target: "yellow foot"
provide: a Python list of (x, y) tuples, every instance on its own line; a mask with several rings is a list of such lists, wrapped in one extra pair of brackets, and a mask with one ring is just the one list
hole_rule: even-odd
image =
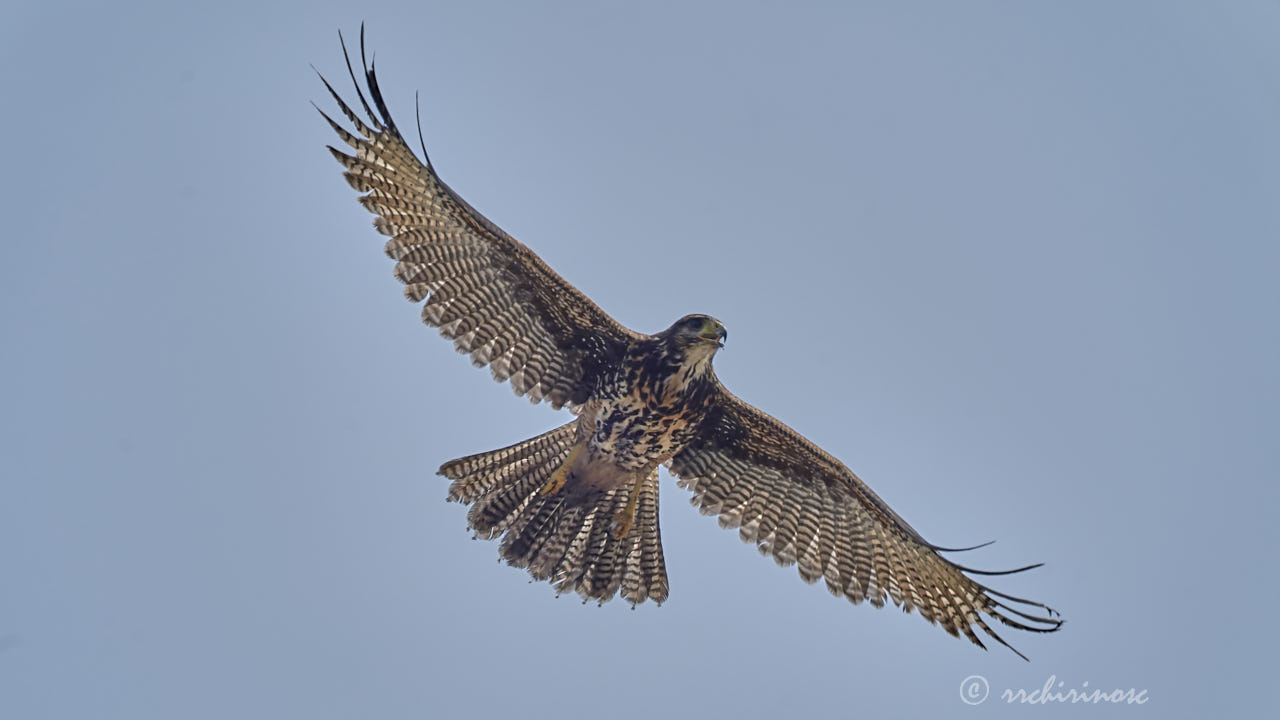
[(549, 495), (557, 493), (564, 487), (568, 474), (567, 467), (562, 467), (554, 472), (549, 480), (539, 491), (541, 495)]
[(543, 495), (549, 495), (554, 494), (563, 489), (567, 480), (569, 472), (577, 457), (585, 446), (585, 441), (579, 443), (574, 446), (561, 464), (551, 475), (549, 479), (539, 491)]
[(623, 539), (628, 535), (634, 523), (635, 515), (639, 492), (644, 482), (646, 474), (642, 472), (636, 475), (627, 503), (624, 508), (613, 517), (611, 528), (616, 539)]

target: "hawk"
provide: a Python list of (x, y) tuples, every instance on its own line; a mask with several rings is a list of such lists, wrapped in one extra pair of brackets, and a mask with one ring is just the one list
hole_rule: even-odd
[(692, 503), (784, 566), (795, 564), (804, 582), (823, 580), (833, 594), (880, 607), (889, 601), (985, 648), (975, 628), (1018, 653), (995, 632), (983, 615), (1020, 630), (1051, 633), (1063, 623), (1047, 605), (997, 592), (970, 577), (1021, 572), (1037, 565), (997, 573), (975, 570), (951, 562), (940, 553), (958, 551), (930, 544), (842, 463), (776, 419), (734, 396), (718, 381), (712, 362), (728, 336), (724, 324), (709, 315), (689, 314), (657, 334), (643, 334), (622, 326), (524, 246), (474, 209), (439, 178), (424, 148), (419, 159), (391, 118), (372, 64), (366, 62), (361, 28), (362, 89), (343, 40), (342, 48), (363, 116), (320, 76), (351, 130), (320, 111), (350, 151), (329, 147), (379, 232), (390, 238), (385, 247), (408, 299), (422, 305), (422, 320), (519, 394), (573, 412), (573, 420), (543, 434), (503, 448), (448, 461), (438, 471), (452, 481), (447, 499), (469, 504), (468, 525), (478, 536), (500, 540), (500, 557), (555, 587), (603, 603), (618, 594), (633, 605), (651, 599), (660, 604), (670, 593), (659, 527), (659, 466), (665, 466), (692, 495)]

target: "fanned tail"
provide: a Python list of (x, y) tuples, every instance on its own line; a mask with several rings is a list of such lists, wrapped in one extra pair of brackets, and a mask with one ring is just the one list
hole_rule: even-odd
[(535, 580), (551, 580), (558, 593), (574, 590), (586, 600), (609, 601), (617, 593), (634, 606), (649, 598), (660, 604), (669, 593), (658, 522), (658, 477), (656, 467), (644, 477), (636, 498), (634, 523), (624, 538), (615, 537), (614, 518), (626, 509), (631, 489), (626, 487), (604, 490), (569, 484), (555, 492), (543, 493), (553, 473), (565, 463), (578, 439), (576, 420), (541, 435), (501, 449), (456, 459), (442, 465), (438, 473), (452, 480), (448, 500), (471, 504), (467, 522), (478, 537), (492, 539), (502, 537), (498, 552), (509, 565), (527, 569)]

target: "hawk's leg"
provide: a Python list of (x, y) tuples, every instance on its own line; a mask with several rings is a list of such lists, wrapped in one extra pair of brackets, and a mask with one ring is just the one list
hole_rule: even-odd
[(637, 503), (640, 491), (645, 479), (645, 473), (637, 473), (625, 507), (614, 516), (611, 528), (616, 539), (623, 539), (629, 534), (634, 522)]
[(574, 445), (562, 463), (551, 475), (549, 479), (540, 490), (541, 495), (550, 495), (559, 492), (565, 485), (569, 472), (577, 457), (585, 447), (587, 443), (586, 438)]

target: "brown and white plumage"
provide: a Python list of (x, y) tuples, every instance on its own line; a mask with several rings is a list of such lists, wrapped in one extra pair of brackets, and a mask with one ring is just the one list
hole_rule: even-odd
[[(986, 573), (958, 566), (938, 554), (942, 549), (927, 542), (847, 467), (790, 428), (721, 388), (699, 435), (667, 464), (680, 486), (693, 490), (692, 502), (705, 514), (718, 516), (722, 528), (738, 528), (743, 541), (756, 543), (762, 554), (771, 556), (781, 565), (797, 564), (800, 576), (809, 584), (823, 579), (831, 592), (857, 604), (865, 600), (880, 608), (887, 597), (908, 612), (915, 610), (953, 635), (962, 634), (982, 647), (973, 625), (1007, 646), (982, 617), (984, 613), (1013, 628), (1039, 632), (1055, 631), (1062, 622), (1048, 606), (993, 591), (964, 574), (1009, 574), (1037, 566), (999, 573)], [(1039, 608), (1041, 616), (1026, 612)]]
[(395, 276), (405, 284), (405, 296), (416, 303), (426, 299), (422, 312), (423, 322), (436, 327), (478, 366), (490, 365), (495, 379), (510, 381), (515, 391), (536, 401), (546, 399), (555, 407), (584, 401), (590, 389), (592, 361), (616, 352), (639, 335), (623, 327), (547, 266), (536, 254), (477, 212), (437, 176), (428, 159), (418, 160), (391, 119), (371, 68), (365, 73), (376, 114), (360, 91), (359, 96), (367, 121), (358, 116), (326, 80), (326, 87), (359, 135), (353, 134), (325, 114), (325, 118), (355, 154), (329, 148), (345, 169), (344, 178), (363, 195), (359, 202), (376, 215), (375, 229), (391, 237), (384, 250), (396, 262)]
[(633, 603), (669, 595), (658, 521), (658, 465), (664, 464), (693, 495), (693, 503), (785, 566), (795, 564), (806, 583), (823, 579), (833, 594), (882, 606), (886, 599), (982, 646), (975, 627), (1004, 644), (983, 615), (1020, 630), (1055, 631), (1062, 623), (1047, 606), (995, 592), (969, 576), (982, 573), (949, 562), (841, 463), (780, 422), (730, 394), (715, 377), (711, 359), (726, 337), (721, 323), (706, 316), (686, 316), (661, 333), (646, 336), (623, 327), (518, 242), (467, 204), (438, 177), (425, 154), (420, 162), (391, 119), (371, 65), (363, 73), (372, 107), (347, 59), (364, 115), (358, 114), (324, 81), (354, 133), (324, 115), (351, 151), (332, 150), (380, 232), (391, 237), (385, 246), (410, 301), (425, 302), (421, 317), (500, 381), (508, 379), (517, 393), (575, 411), (573, 421), (525, 442), (444, 463), (439, 472), (453, 480), (448, 498), (471, 505), (467, 523), (480, 537), (501, 538), (500, 552), (507, 561), (556, 586), (602, 602), (618, 594)]

